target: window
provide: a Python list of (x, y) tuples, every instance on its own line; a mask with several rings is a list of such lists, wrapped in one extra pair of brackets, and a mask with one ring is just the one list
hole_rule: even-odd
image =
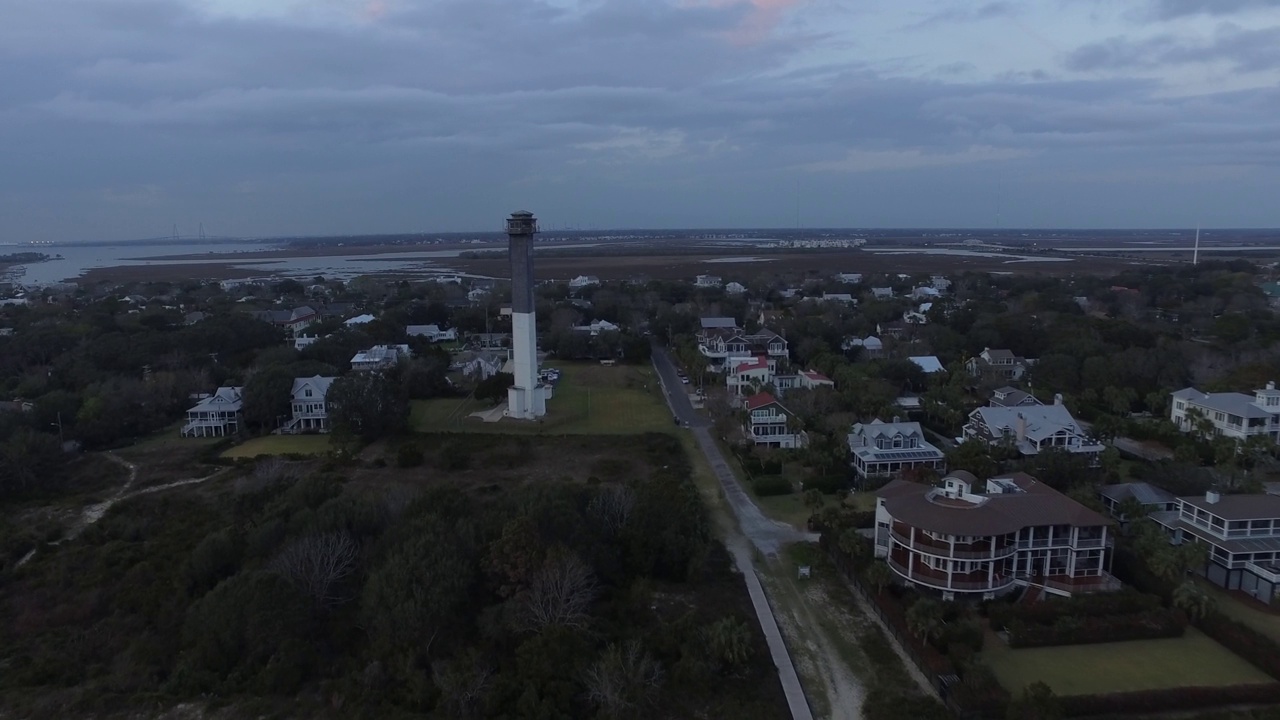
[(1185, 409), (1185, 403), (1182, 401), (1177, 401), (1175, 404), (1175, 409), (1181, 411)]
[(1225, 413), (1216, 411), (1214, 414), (1215, 421), (1219, 422), (1223, 422), (1225, 419)]

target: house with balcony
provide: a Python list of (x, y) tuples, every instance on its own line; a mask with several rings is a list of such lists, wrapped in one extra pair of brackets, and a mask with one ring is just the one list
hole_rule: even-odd
[(327, 394), (336, 377), (317, 376), (307, 378), (295, 378), (291, 391), (292, 418), (282, 427), (282, 432), (293, 434), (308, 432), (328, 432), (330, 428)]
[(896, 416), (890, 423), (876, 419), (869, 423), (858, 423), (853, 425), (847, 439), (851, 457), (851, 464), (859, 481), (863, 482), (870, 478), (898, 475), (901, 471), (921, 467), (926, 467), (940, 471), (945, 468), (945, 456), (943, 452), (928, 442), (918, 422), (903, 422)]
[(731, 396), (740, 397), (754, 395), (767, 385), (773, 384), (775, 379), (776, 361), (765, 356), (759, 356), (750, 358), (729, 358), (726, 362), (726, 386)]
[(429, 324), (427, 325), (410, 325), (406, 327), (406, 335), (410, 337), (422, 337), (433, 343), (444, 342), (452, 342), (458, 339), (456, 328), (443, 329), (435, 324)]
[(569, 281), (568, 286), (571, 291), (576, 291), (591, 287), (600, 285), (600, 279), (596, 276), (591, 275), (587, 276), (580, 275)]
[(233, 386), (219, 387), (214, 393), (200, 398), (198, 403), (187, 411), (186, 421), (181, 431), (181, 437), (226, 437), (239, 431), (242, 419), (243, 387)]
[(351, 360), (351, 366), (354, 371), (368, 371), (385, 370), (395, 367), (402, 359), (407, 360), (411, 358), (411, 350), (407, 344), (398, 344), (396, 345), (376, 345), (366, 350), (356, 353)]
[(1280, 441), (1280, 393), (1275, 382), (1268, 382), (1265, 388), (1257, 390), (1252, 396), (1239, 392), (1204, 393), (1192, 387), (1172, 393), (1170, 419), (1185, 433), (1209, 431), (1213, 436), (1227, 437), (1241, 441), (1260, 435), (1268, 436), (1275, 441)]
[(1024, 456), (1034, 456), (1047, 449), (1056, 448), (1087, 457), (1091, 464), (1096, 464), (1105, 445), (1087, 434), (1063, 404), (1061, 395), (1056, 395), (1054, 404), (1012, 407), (982, 407), (971, 412), (962, 433), (965, 441), (983, 442), (989, 445), (1011, 447)]
[(1173, 511), (1177, 509), (1177, 497), (1165, 490), (1145, 482), (1132, 482), (1106, 485), (1099, 488), (1097, 492), (1098, 498), (1110, 515), (1123, 523), (1133, 519), (1127, 516), (1124, 509), (1127, 504), (1135, 503), (1147, 513)]
[(1011, 350), (985, 348), (980, 354), (966, 361), (966, 368), (973, 377), (997, 377), (1005, 380), (1018, 381), (1024, 377), (1030, 364), (1026, 358), (1016, 356)]
[(1280, 605), (1280, 497), (1269, 493), (1255, 494), (1223, 495), (1216, 491), (1210, 491), (1201, 496), (1179, 497), (1173, 510), (1149, 513), (1149, 517), (1168, 533), (1171, 544), (1176, 545), (1189, 542), (1205, 543), (1209, 550), (1207, 566), (1199, 570), (1208, 580), (1227, 589), (1243, 592), (1267, 605)]
[(775, 332), (763, 327), (753, 333), (747, 333), (737, 327), (732, 318), (702, 318), (702, 327), (698, 332), (696, 337), (700, 353), (708, 359), (711, 369), (715, 371), (725, 370), (730, 366), (726, 361), (732, 358), (751, 358), (762, 355), (775, 360), (789, 358), (789, 348), (786, 340)]
[(743, 405), (748, 418), (743, 430), (747, 438), (759, 446), (779, 448), (801, 448), (807, 444), (807, 436), (801, 431), (797, 431), (790, 426), (791, 413), (772, 395), (763, 391), (747, 398)]
[(700, 288), (720, 288), (723, 284), (722, 278), (718, 276), (704, 274), (696, 275), (694, 286)]
[(302, 306), (289, 310), (279, 309), (258, 311), (251, 313), (255, 318), (287, 330), (291, 336), (296, 336), (311, 325), (319, 321), (319, 315), (314, 309), (308, 306)]
[(1080, 593), (1118, 590), (1122, 586), (1109, 572), (1109, 549), (1113, 546), (1112, 521), (1024, 473), (997, 476), (982, 482), (965, 470), (948, 473), (939, 488), (896, 479), (877, 491), (875, 555), (886, 560), (897, 581), (925, 591), (940, 593), (944, 600), (992, 599), (1020, 587), (1035, 586), (1052, 595), (1069, 596)]

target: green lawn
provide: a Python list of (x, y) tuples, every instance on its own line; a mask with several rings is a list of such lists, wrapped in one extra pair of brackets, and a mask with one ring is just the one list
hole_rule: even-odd
[(303, 454), (320, 454), (326, 452), (330, 447), (328, 435), (271, 435), (252, 439), (228, 449), (222, 456), (229, 458), (249, 458), (261, 455)]
[(1220, 587), (1202, 579), (1196, 581), (1215, 599), (1217, 609), (1230, 618), (1246, 625), (1280, 643), (1280, 615), (1273, 614), (1240, 599), (1224, 590)]
[(1002, 685), (1016, 696), (1023, 688), (1036, 681), (1044, 681), (1059, 695), (1093, 694), (1197, 686), (1219, 686), (1273, 682), (1270, 677), (1195, 629), (1189, 627), (1182, 638), (1023, 649), (1012, 649), (992, 634), (988, 634), (981, 657), (991, 668)]
[(469, 416), (473, 412), (489, 408), (488, 404), (469, 399), (439, 399), (413, 402), (411, 420), (412, 428), (420, 432), (466, 432), (578, 434), (637, 434), (647, 432), (667, 432), (675, 428), (653, 370), (647, 366), (604, 366), (588, 364), (567, 364), (548, 363), (547, 367), (559, 367), (562, 371), (561, 378), (547, 404), (547, 414), (541, 421), (533, 422), (504, 419), (495, 423), (487, 423)]
[(190, 447), (199, 447), (215, 444), (225, 439), (220, 437), (196, 438), (185, 438), (180, 435), (184, 421), (180, 421), (132, 445), (128, 449), (141, 451), (164, 450), (175, 446)]

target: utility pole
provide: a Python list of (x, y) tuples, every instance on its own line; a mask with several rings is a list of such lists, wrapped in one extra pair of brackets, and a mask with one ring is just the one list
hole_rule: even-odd
[(59, 410), (56, 415), (57, 419), (56, 423), (51, 423), (51, 425), (56, 425), (59, 430), (60, 447), (65, 444), (65, 439), (63, 425), (61, 418), (61, 414)]

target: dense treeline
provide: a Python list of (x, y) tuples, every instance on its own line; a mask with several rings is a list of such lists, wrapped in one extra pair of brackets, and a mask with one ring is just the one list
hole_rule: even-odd
[(0, 688), (11, 699), (33, 691), (52, 697), (71, 687), (80, 711), (105, 710), (148, 696), (174, 699), (255, 695), (316, 698), (299, 716), (386, 717), (405, 711), (441, 718), (684, 717), (777, 718), (779, 689), (724, 549), (716, 543), (682, 451), (671, 437), (643, 438), (652, 472), (628, 483), (554, 483), (505, 488), (499, 495), (476, 495), (443, 481), (426, 490), (349, 482), (341, 472), (266, 460), (219, 492), (145, 495), (110, 513), (80, 539), (16, 574), (0, 594), (0, 647), (6, 648)]

